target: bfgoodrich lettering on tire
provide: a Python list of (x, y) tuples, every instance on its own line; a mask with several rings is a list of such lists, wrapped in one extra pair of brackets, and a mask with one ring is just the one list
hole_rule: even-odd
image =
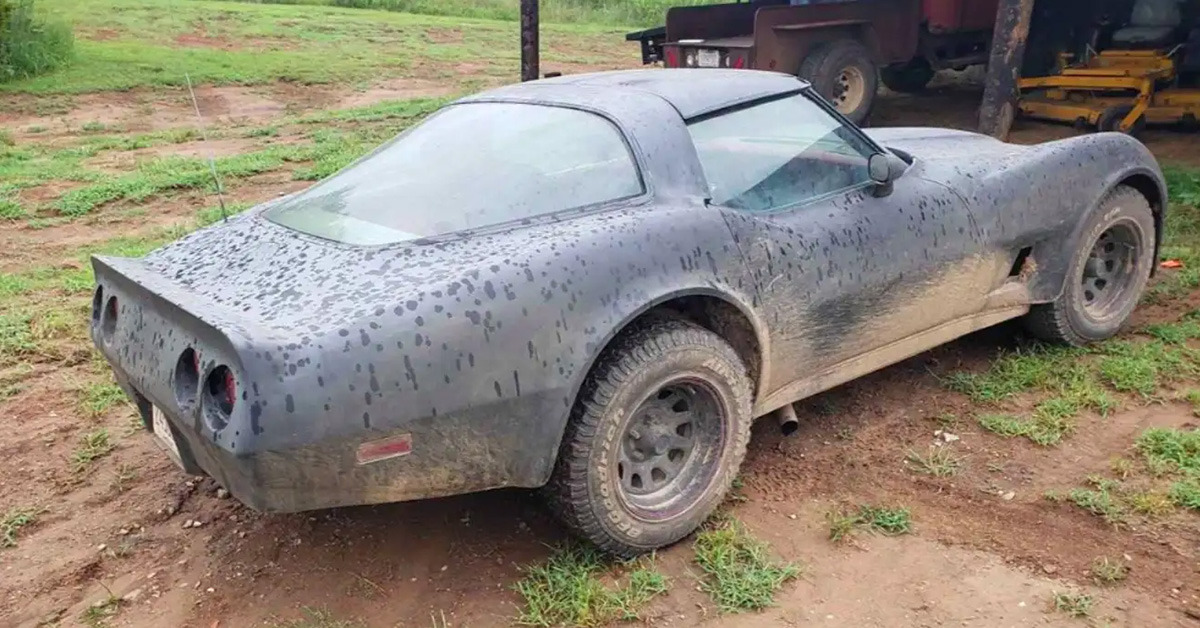
[(571, 530), (616, 556), (629, 557), (679, 541), (698, 527), (722, 501), (744, 457), (751, 424), (751, 384), (744, 365), (730, 345), (711, 331), (683, 321), (659, 320), (638, 327), (620, 336), (604, 353), (582, 389), (572, 413), (553, 476), (545, 491), (552, 508)]
[(1155, 237), (1154, 217), (1147, 199), (1136, 190), (1127, 186), (1117, 186), (1087, 218), (1072, 254), (1064, 288), (1060, 296), (1051, 303), (1036, 305), (1026, 317), (1025, 324), (1032, 334), (1044, 340), (1078, 346), (1108, 338), (1116, 334), (1130, 317), (1146, 286), (1154, 263)]

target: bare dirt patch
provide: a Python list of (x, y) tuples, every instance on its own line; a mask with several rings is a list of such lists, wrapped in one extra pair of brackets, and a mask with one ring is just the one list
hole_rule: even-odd
[(426, 38), (430, 43), (439, 44), (453, 44), (462, 43), (463, 39), (463, 34), (460, 29), (440, 28), (428, 28), (425, 34)]
[(376, 83), (361, 91), (344, 95), (335, 102), (335, 108), (352, 108), (366, 106), (383, 101), (392, 100), (405, 100), (451, 96), (459, 91), (454, 85), (449, 85), (444, 81), (408, 78), (397, 78)]
[(286, 40), (277, 38), (249, 37), (241, 36), (233, 38), (201, 32), (179, 34), (174, 39), (174, 43), (178, 46), (186, 48), (206, 48), (229, 51), (245, 50), (249, 49), (260, 50), (282, 50), (295, 49), (295, 44), (289, 44)]

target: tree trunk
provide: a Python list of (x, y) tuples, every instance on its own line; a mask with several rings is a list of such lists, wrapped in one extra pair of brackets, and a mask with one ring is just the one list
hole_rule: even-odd
[(538, 0), (521, 0), (520, 4), (521, 52), (521, 81), (527, 81), (539, 79), (539, 33)]
[(985, 89), (980, 111), (980, 132), (987, 134), (1002, 140), (1007, 139), (1014, 117), (1018, 91), (1017, 83), (1020, 76), (1030, 25), (1034, 0), (1000, 0), (998, 7), (985, 83)]

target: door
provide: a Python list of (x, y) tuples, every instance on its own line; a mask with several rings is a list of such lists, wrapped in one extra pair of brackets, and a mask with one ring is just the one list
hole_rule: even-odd
[(720, 207), (757, 286), (759, 305), (770, 332), (768, 392), (982, 310), (987, 293), (1008, 269), (998, 269), (995, 256), (981, 254), (979, 232), (963, 200), (946, 187), (922, 179), (918, 160), (896, 181), (890, 195), (879, 197), (866, 169), (869, 156), (882, 150), (857, 129), (831, 114), (827, 106), (802, 93), (720, 112), (692, 122), (689, 126), (710, 189), (711, 203)]

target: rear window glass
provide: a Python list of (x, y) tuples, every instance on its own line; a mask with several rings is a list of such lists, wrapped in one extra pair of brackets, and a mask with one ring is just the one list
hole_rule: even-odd
[(643, 192), (642, 180), (624, 138), (616, 127), (598, 115), (568, 108), (512, 103), (475, 103), (449, 106), (335, 175), (266, 212), (270, 221), (323, 238), (360, 245), (384, 244), (474, 229), (635, 196)]

